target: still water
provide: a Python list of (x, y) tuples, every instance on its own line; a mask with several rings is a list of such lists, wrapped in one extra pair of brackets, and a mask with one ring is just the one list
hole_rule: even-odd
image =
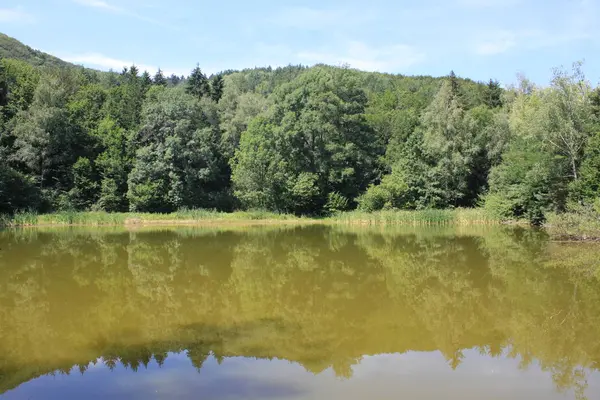
[(0, 399), (333, 399), (600, 399), (600, 244), (553, 243), (541, 232), (519, 228), (378, 229), (311, 226), (303, 227), (137, 229), (33, 229), (0, 232)]

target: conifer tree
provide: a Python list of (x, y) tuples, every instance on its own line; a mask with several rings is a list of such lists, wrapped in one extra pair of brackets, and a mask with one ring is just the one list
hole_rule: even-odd
[(490, 108), (496, 108), (502, 106), (502, 89), (499, 82), (495, 80), (490, 79), (486, 87), (485, 86), (484, 103)]
[(153, 83), (156, 85), (163, 86), (167, 86), (167, 81), (163, 74), (162, 70), (159, 68), (153, 79)]
[(460, 85), (458, 81), (458, 79), (454, 71), (452, 70), (449, 75), (449, 78), (451, 86), (451, 93), (453, 97), (459, 96), (460, 94)]
[(152, 79), (148, 71), (144, 71), (142, 75), (141, 76), (141, 82), (144, 89), (145, 89), (149, 88), (152, 84)]
[(192, 72), (187, 82), (186, 92), (198, 98), (201, 98), (205, 96), (210, 95), (210, 89), (208, 80), (205, 74), (201, 70), (198, 65)]
[(221, 75), (217, 75), (212, 79), (211, 83), (210, 92), (211, 97), (214, 101), (218, 103), (220, 100), (223, 94), (224, 85), (224, 81)]

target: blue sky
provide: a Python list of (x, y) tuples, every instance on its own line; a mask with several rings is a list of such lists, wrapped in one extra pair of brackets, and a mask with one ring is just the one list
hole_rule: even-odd
[(169, 73), (186, 74), (198, 63), (208, 73), (254, 66), (325, 63), (335, 65), (347, 64), (363, 70), (410, 74), (445, 75), (453, 69), (458, 75), (478, 80), (497, 79), (506, 84), (514, 82), (517, 73), (521, 72), (538, 83), (547, 83), (553, 66), (569, 66), (573, 61), (585, 60), (585, 70), (592, 83), (600, 81), (600, 0), (427, 0), (415, 1), (369, 0), (322, 1), (228, 0), (214, 1), (166, 0), (1, 0), (0, 5), (0, 31), (16, 38), (31, 46), (76, 63), (98, 68), (118, 70), (133, 63), (152, 72), (158, 67)]

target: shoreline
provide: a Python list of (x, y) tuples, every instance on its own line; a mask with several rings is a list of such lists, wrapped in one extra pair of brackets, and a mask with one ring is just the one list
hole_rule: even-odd
[(106, 226), (155, 226), (252, 225), (332, 224), (339, 225), (370, 226), (396, 225), (400, 226), (489, 225), (523, 225), (523, 221), (504, 221), (488, 217), (481, 209), (455, 209), (453, 210), (398, 210), (367, 213), (354, 211), (345, 212), (325, 217), (308, 217), (260, 211), (248, 211), (222, 212), (199, 210), (182, 211), (171, 213), (133, 213), (83, 212), (61, 212), (42, 214), (24, 212), (10, 216), (0, 215), (0, 228), (71, 226), (89, 227)]
[(319, 220), (305, 220), (301, 221), (287, 220), (238, 220), (215, 219), (211, 220), (154, 220), (132, 221), (127, 221), (123, 223), (97, 223), (93, 222), (87, 223), (45, 223), (12, 225), (0, 225), (0, 229), (31, 228), (45, 228), (78, 227), (82, 228), (87, 227), (93, 228), (110, 227), (149, 227), (154, 226), (161, 227), (196, 226), (200, 227), (205, 226), (262, 226), (285, 225), (305, 225), (324, 224)]
[[(179, 226), (198, 227), (291, 226), (314, 225), (329, 225), (363, 227), (382, 227), (403, 226), (422, 227), (499, 226), (531, 227), (525, 220), (506, 220), (490, 217), (481, 209), (453, 209), (451, 210), (397, 210), (368, 213), (353, 211), (341, 213), (326, 217), (300, 217), (288, 214), (282, 214), (260, 211), (238, 211), (230, 213), (200, 210), (181, 211), (167, 214), (153, 213), (64, 212), (47, 214), (19, 213), (12, 216), (0, 216), (0, 229), (23, 228), (100, 227), (123, 227), (127, 228), (146, 227), (175, 227)], [(571, 223), (567, 229), (553, 217), (554, 221), (542, 227), (550, 236), (550, 240), (557, 242), (600, 242), (600, 227), (582, 229), (581, 225)]]

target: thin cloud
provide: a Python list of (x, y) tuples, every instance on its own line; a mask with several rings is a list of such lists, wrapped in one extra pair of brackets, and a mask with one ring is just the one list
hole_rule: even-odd
[[(600, 31), (598, 27), (598, 17), (600, 10), (597, 2), (590, 0), (573, 0), (558, 11), (561, 15), (561, 19), (554, 21), (551, 26), (531, 26), (502, 31), (480, 32), (473, 36), (477, 38), (472, 42), (474, 53), (484, 56), (495, 55), (514, 50), (533, 50), (563, 46), (585, 41), (597, 41), (600, 36)], [(459, 0), (469, 2), (488, 1), (492, 2), (496, 0)]]
[(24, 11), (20, 8), (0, 8), (0, 22), (5, 23), (29, 24), (37, 22), (34, 16)]
[(75, 3), (86, 6), (94, 8), (97, 8), (113, 12), (120, 13), (124, 12), (125, 10), (119, 7), (109, 4), (106, 2), (102, 0), (74, 0)]
[(405, 44), (401, 44), (377, 47), (369, 46), (362, 42), (348, 42), (343, 53), (338, 53), (328, 49), (316, 52), (312, 51), (298, 53), (297, 58), (304, 63), (310, 64), (323, 63), (333, 65), (348, 65), (351, 67), (367, 71), (390, 72), (400, 72), (423, 61), (426, 55), (413, 47)]
[(136, 12), (111, 4), (103, 0), (71, 0), (80, 5), (105, 11), (120, 15), (126, 16), (140, 20), (146, 22), (159, 26), (174, 30), (179, 30), (179, 28), (175, 26), (153, 18), (145, 16)]
[(533, 50), (551, 47), (555, 47), (591, 38), (590, 34), (583, 31), (565, 30), (551, 31), (540, 29), (534, 30), (506, 31), (498, 33), (481, 33), (477, 36), (483, 38), (474, 44), (474, 52), (479, 55), (484, 56), (498, 55), (512, 50), (521, 49)]
[(515, 47), (517, 44), (517, 38), (515, 34), (511, 32), (501, 32), (491, 35), (495, 37), (489, 37), (480, 42), (475, 45), (475, 52), (480, 55), (495, 55), (499, 54), (504, 53)]
[(284, 28), (291, 28), (309, 30), (331, 29), (332, 27), (349, 26), (354, 26), (374, 20), (376, 16), (372, 13), (364, 10), (357, 11), (346, 9), (321, 9), (305, 7), (288, 7), (281, 10), (269, 18), (269, 22)]
[[(95, 68), (103, 70), (111, 70), (119, 72), (124, 68), (134, 65), (141, 71), (147, 71), (152, 74), (158, 70), (159, 66), (152, 65), (119, 59), (114, 58), (98, 53), (84, 53), (86, 54), (70, 55), (59, 57), (64, 60), (71, 63), (83, 65), (87, 67)], [(184, 75), (188, 75), (190, 71), (186, 69), (176, 68), (160, 68), (167, 75), (175, 74), (179, 76)]]

